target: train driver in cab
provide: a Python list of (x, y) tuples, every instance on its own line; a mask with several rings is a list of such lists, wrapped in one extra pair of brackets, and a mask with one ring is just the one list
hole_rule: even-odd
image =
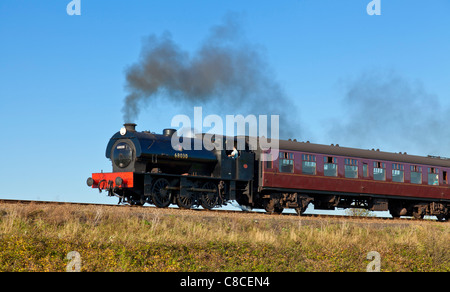
[(232, 157), (230, 158), (234, 159), (238, 158), (239, 154), (237, 148), (236, 150), (236, 146), (233, 147), (233, 152), (232, 150), (231, 154), (228, 155), (228, 157)]

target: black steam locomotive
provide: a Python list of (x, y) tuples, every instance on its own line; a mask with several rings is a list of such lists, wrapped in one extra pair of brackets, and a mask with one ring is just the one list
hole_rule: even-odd
[(88, 186), (108, 191), (109, 196), (119, 196), (119, 201), (133, 205), (153, 204), (161, 208), (176, 204), (182, 208), (190, 208), (198, 206), (208, 209), (224, 205), (231, 200), (236, 200), (240, 204), (247, 205), (251, 204), (254, 177), (256, 168), (255, 152), (244, 150), (240, 151), (237, 158), (230, 157), (231, 147), (226, 145), (225, 137), (214, 137), (216, 143), (223, 143), (222, 150), (205, 150), (203, 143), (200, 150), (193, 150), (197, 139), (203, 140), (203, 136), (187, 138), (192, 147), (188, 150), (182, 148), (181, 143), (178, 149), (173, 148), (171, 142), (172, 135), (176, 135), (176, 131), (172, 129), (165, 129), (161, 135), (145, 131), (141, 132), (135, 131), (136, 124), (124, 124), (124, 127), (111, 138), (106, 149), (106, 157), (112, 161), (113, 173), (94, 173), (87, 181)]

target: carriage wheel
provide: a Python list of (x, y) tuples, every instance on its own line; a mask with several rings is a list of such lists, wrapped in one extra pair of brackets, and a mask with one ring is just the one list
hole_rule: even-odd
[(265, 199), (264, 206), (267, 213), (276, 214), (280, 214), (282, 213), (284, 208), (279, 205), (279, 200), (274, 198), (270, 199)]
[(202, 189), (208, 189), (212, 191), (210, 192), (203, 192), (201, 195), (201, 203), (202, 207), (209, 210), (217, 206), (219, 197), (218, 194), (218, 190), (217, 185), (211, 182), (206, 182), (202, 187)]
[(422, 212), (420, 211), (422, 210), (413, 210), (412, 214), (415, 219), (423, 219), (425, 214)]
[(436, 214), (437, 220), (437, 221), (442, 222), (446, 219), (446, 215), (444, 214), (438, 214), (437, 216)]
[(153, 184), (152, 191), (152, 198), (153, 202), (157, 207), (161, 208), (165, 208), (169, 206), (171, 202), (172, 197), (171, 195), (171, 191), (167, 190), (167, 188), (169, 185), (168, 179), (160, 178)]
[[(304, 207), (297, 207), (299, 208), (295, 208), (296, 213), (298, 216), (302, 216), (303, 214), (306, 210), (306, 208)], [(282, 213), (282, 210), (281, 211)]]

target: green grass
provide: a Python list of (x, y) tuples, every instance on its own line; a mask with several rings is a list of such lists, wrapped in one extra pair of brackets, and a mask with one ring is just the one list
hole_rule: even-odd
[(241, 216), (202, 212), (171, 210), (162, 210), (151, 208), (118, 208), (101, 206), (45, 205), (7, 205), (0, 205), (0, 271), (65, 271), (69, 261), (65, 258), (70, 251), (78, 251), (81, 256), (81, 271), (365, 271), (370, 261), (365, 258), (371, 250), (381, 253), (381, 271), (450, 271), (450, 227), (449, 223), (424, 222), (395, 224), (388, 222), (374, 222), (363, 219), (348, 221), (332, 219), (318, 219), (245, 214)]

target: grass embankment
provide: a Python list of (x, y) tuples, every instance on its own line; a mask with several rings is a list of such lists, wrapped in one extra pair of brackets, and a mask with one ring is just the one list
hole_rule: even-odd
[(0, 271), (65, 271), (69, 262), (66, 258), (69, 252), (76, 251), (81, 255), (81, 271), (365, 271), (370, 261), (365, 258), (370, 251), (377, 251), (381, 256), (381, 271), (450, 271), (450, 223), (420, 222), (394, 224), (384, 221), (375, 223), (366, 220), (318, 219), (260, 215), (256, 214), (226, 215), (209, 212), (162, 210), (151, 208), (121, 208), (97, 206), (51, 205), (7, 205), (0, 205)]

